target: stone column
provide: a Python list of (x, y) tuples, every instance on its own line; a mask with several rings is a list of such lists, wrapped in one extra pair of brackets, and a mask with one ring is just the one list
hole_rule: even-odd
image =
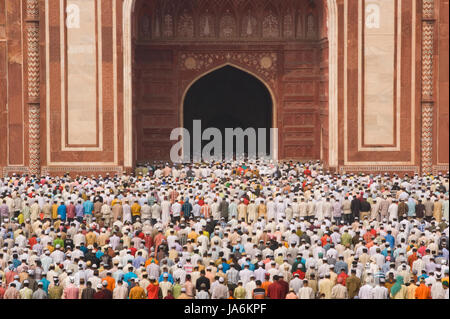
[(28, 83), (27, 98), (29, 121), (29, 141), (29, 173), (32, 175), (40, 175), (40, 64), (39, 41), (39, 0), (26, 0), (26, 6), (27, 58), (27, 71)]
[(422, 7), (422, 104), (422, 122), (421, 145), (421, 162), (422, 174), (428, 174), (432, 173), (433, 155), (433, 124), (434, 102), (435, 104), (433, 93), (434, 89), (433, 58), (434, 51), (433, 48), (435, 28), (434, 0), (423, 0)]
[(328, 71), (329, 81), (329, 87), (328, 102), (329, 106), (328, 117), (329, 121), (328, 126), (328, 148), (329, 154), (328, 163), (329, 167), (338, 170), (338, 151), (339, 147), (338, 128), (338, 51), (338, 9), (336, 0), (327, 0), (328, 12), (328, 30), (329, 52), (329, 67)]

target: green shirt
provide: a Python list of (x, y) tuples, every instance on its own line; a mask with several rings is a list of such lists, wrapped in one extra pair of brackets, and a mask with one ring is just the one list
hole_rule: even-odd
[(235, 299), (245, 299), (246, 297), (246, 292), (245, 288), (241, 286), (240, 288), (239, 286), (235, 289), (234, 294)]
[(64, 241), (62, 239), (58, 238), (57, 238), (53, 241), (53, 245), (55, 248), (57, 244), (58, 245), (59, 243), (60, 247), (64, 247)]
[(182, 287), (181, 286), (180, 284), (175, 284), (172, 288), (172, 293), (175, 299), (176, 299), (180, 296)]
[(19, 291), (19, 292), (21, 299), (32, 299), (33, 292), (32, 289), (28, 288), (29, 287), (25, 287), (23, 288)]
[(344, 246), (351, 245), (352, 241), (352, 238), (350, 234), (348, 233), (344, 233), (341, 237), (341, 244)]
[(63, 288), (60, 286), (54, 286), (50, 288), (49, 287), (48, 295), (49, 299), (61, 299), (61, 297), (63, 293)]

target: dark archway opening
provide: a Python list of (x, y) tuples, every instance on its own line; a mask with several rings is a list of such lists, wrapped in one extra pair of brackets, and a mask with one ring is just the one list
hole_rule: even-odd
[[(207, 74), (195, 82), (187, 92), (184, 101), (184, 127), (189, 131), (191, 139), (191, 156), (192, 158), (193, 132), (193, 120), (201, 120), (201, 132), (210, 127), (219, 129), (222, 135), (222, 154), (225, 154), (225, 128), (241, 128), (245, 130), (249, 128), (254, 128), (257, 136), (257, 142), (260, 137), (258, 133), (258, 128), (265, 128), (265, 156), (270, 155), (271, 151), (270, 130), (272, 126), (272, 99), (270, 93), (264, 84), (251, 74), (231, 66), (226, 66)], [(247, 157), (249, 149), (247, 137), (244, 144), (245, 154), (236, 153), (236, 138), (233, 143), (233, 157)], [(202, 141), (202, 149), (211, 141)], [(262, 149), (257, 149), (259, 154)]]

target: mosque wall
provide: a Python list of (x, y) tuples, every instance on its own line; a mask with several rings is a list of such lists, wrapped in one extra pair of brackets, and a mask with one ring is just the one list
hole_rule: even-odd
[[(229, 0), (222, 11), (214, 13), (217, 23), (210, 27), (205, 27), (206, 17), (214, 12), (180, 6), (179, 10), (152, 14), (152, 6), (142, 8), (139, 0), (0, 0), (0, 173), (62, 174), (68, 171), (90, 174), (102, 172), (121, 172), (131, 169), (136, 160), (151, 153), (161, 157), (171, 145), (159, 137), (171, 127), (180, 123), (180, 104), (183, 88), (209, 68), (196, 66), (212, 52), (210, 32), (216, 32), (216, 42), (230, 41), (228, 53), (250, 55), (257, 66), (222, 55), (211, 64), (211, 68), (229, 62), (255, 73), (268, 83), (275, 73), (273, 88), (277, 109), (274, 125), (279, 128), (278, 154), (280, 159), (322, 159), (331, 170), (376, 172), (393, 171), (403, 173), (447, 171), (449, 159), (448, 80), (448, 0), (391, 0), (387, 8), (385, 0), (319, 0), (311, 21), (306, 0), (300, 11), (288, 9), (301, 1), (282, 1), (283, 5), (265, 8), (253, 19), (246, 9), (233, 16), (228, 10), (251, 5), (252, 1)], [(150, 55), (158, 57), (174, 72), (168, 81), (173, 87), (164, 82), (164, 66), (157, 74), (149, 63), (140, 66), (135, 63)], [(155, 103), (145, 103), (135, 85), (143, 78), (155, 96)], [(175, 42), (177, 35), (187, 38), (194, 36), (195, 50), (190, 44), (181, 49)], [(162, 95), (174, 93), (170, 111), (161, 108)], [(248, 37), (245, 48), (229, 38), (233, 36)], [(135, 107), (150, 109), (142, 117)], [(171, 37), (171, 31), (174, 38), (168, 46), (163, 37)], [(276, 54), (277, 70), (271, 71), (275, 61), (271, 55)], [(170, 51), (170, 56), (157, 55), (163, 50)], [(312, 33), (316, 31), (315, 42), (308, 42)], [(375, 61), (386, 61), (377, 68)]]
[(273, 126), (279, 129), (277, 156), (284, 159), (316, 159), (320, 157), (321, 132), (320, 117), (320, 99), (324, 88), (322, 84), (327, 81), (321, 71), (322, 45), (321, 41), (323, 28), (322, 3), (310, 7), (309, 1), (224, 1), (220, 2), (190, 1), (166, 2), (162, 1), (136, 2), (134, 30), (133, 99), (133, 126), (136, 146), (133, 155), (138, 161), (151, 160), (167, 160), (173, 142), (169, 140), (171, 128), (182, 126), (183, 110), (182, 106), (185, 90), (196, 80), (208, 72), (227, 64), (240, 68), (261, 80), (270, 91), (273, 99)]
[(356, 1), (344, 0), (343, 5), (343, 13), (342, 29), (344, 33), (342, 58), (343, 86), (340, 92), (341, 102), (339, 116), (343, 124), (341, 141), (343, 148), (339, 155), (339, 167), (341, 171), (356, 169), (377, 170), (375, 166), (382, 166), (383, 170), (395, 166), (397, 170), (419, 172), (420, 156), (416, 151), (420, 148), (419, 124), (420, 114), (420, 100), (416, 94), (421, 85), (416, 76), (420, 74), (420, 64), (415, 63), (415, 58), (420, 55), (420, 46), (417, 45), (418, 37), (416, 30), (418, 16), (414, 1)]

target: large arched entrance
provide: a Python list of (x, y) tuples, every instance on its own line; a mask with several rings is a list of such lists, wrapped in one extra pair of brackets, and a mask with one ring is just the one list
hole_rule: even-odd
[[(187, 90), (183, 102), (183, 126), (189, 131), (191, 140), (190, 146), (194, 145), (194, 129), (193, 125), (195, 120), (200, 120), (202, 130), (209, 128), (216, 128), (221, 132), (222, 140), (222, 154), (225, 155), (225, 148), (226, 128), (234, 129), (239, 128), (245, 131), (254, 129), (257, 141), (261, 138), (263, 147), (257, 148), (257, 154), (268, 156), (271, 154), (271, 143), (270, 128), (272, 127), (273, 103), (271, 95), (264, 83), (249, 73), (230, 65), (226, 65), (204, 75), (193, 83)], [(244, 148), (246, 155), (252, 155), (248, 145), (249, 139), (245, 138)], [(209, 140), (202, 140), (202, 148), (209, 143)], [(233, 149), (233, 155), (236, 155), (236, 137)]]
[[(326, 20), (326, 3), (334, 0), (313, 2), (308, 0), (282, 1), (273, 3), (262, 0), (251, 0), (245, 8), (232, 1), (205, 1), (199, 2), (168, 0), (123, 0), (123, 34), (124, 48), (123, 57), (124, 73), (123, 137), (124, 167), (130, 167), (135, 163), (150, 160), (169, 160), (170, 151), (176, 142), (170, 138), (173, 128), (185, 127), (184, 100), (193, 80), (213, 69), (217, 70), (227, 64), (236, 65), (263, 83), (270, 92), (272, 106), (268, 111), (257, 115), (269, 116), (268, 125), (239, 123), (236, 118), (221, 114), (219, 124), (233, 126), (278, 128), (278, 135), (274, 137), (271, 151), (275, 159), (316, 159), (328, 156), (328, 139), (332, 140), (334, 130), (328, 132), (328, 114), (333, 118), (333, 112), (325, 112), (329, 99), (334, 99), (334, 95), (328, 93), (328, 56)], [(206, 116), (202, 128), (220, 125), (205, 123), (215, 119)]]

